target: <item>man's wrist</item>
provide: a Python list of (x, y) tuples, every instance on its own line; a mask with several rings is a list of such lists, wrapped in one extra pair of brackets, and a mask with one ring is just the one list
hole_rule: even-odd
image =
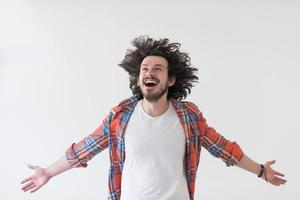
[(50, 167), (49, 167), (45, 169), (45, 173), (46, 175), (49, 179), (53, 177), (54, 176), (56, 175), (52, 172), (52, 171)]
[(265, 172), (265, 168), (263, 164), (260, 164), (260, 170), (257, 176), (260, 178), (262, 177), (262, 176)]

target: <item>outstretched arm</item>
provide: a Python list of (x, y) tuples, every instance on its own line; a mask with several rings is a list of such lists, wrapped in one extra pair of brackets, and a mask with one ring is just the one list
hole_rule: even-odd
[[(274, 185), (278, 186), (282, 185), (286, 183), (286, 180), (280, 177), (284, 177), (284, 175), (283, 174), (272, 169), (271, 166), (272, 165), (275, 163), (275, 160), (271, 160), (273, 161), (267, 161), (264, 165), (264, 171), (261, 177), (265, 179), (268, 183), (269, 182)], [(237, 164), (240, 168), (244, 169), (257, 175), (259, 175), (261, 171), (261, 166), (246, 155), (244, 154), (242, 158)]]
[(32, 193), (36, 191), (44, 185), (53, 177), (59, 174), (72, 168), (79, 167), (87, 167), (87, 162), (91, 159), (97, 154), (108, 147), (108, 143), (109, 126), (108, 121), (112, 116), (114, 112), (110, 112), (110, 113), (105, 119), (102, 124), (99, 125), (93, 132), (76, 144), (75, 142), (68, 148), (65, 155), (56, 162), (47, 168), (43, 168), (39, 166), (28, 165), (29, 168), (35, 170), (35, 173), (31, 176), (22, 181), (21, 184), (23, 184), (22, 189), (24, 192), (29, 191)]
[(59, 174), (72, 168), (64, 156), (61, 158), (56, 162), (47, 168), (43, 168), (39, 166), (29, 165), (27, 166), (31, 169), (35, 170), (35, 173), (31, 176), (25, 179), (20, 183), (23, 184), (22, 190), (25, 191), (23, 192), (29, 191), (32, 193), (36, 191), (44, 185), (53, 177)]
[[(198, 114), (198, 123), (200, 131), (200, 136), (202, 136), (202, 139), (199, 139), (199, 144), (203, 146), (214, 156), (220, 158), (229, 166), (236, 165), (243, 169), (244, 169), (257, 175), (260, 175), (261, 169), (261, 165), (257, 163), (251, 159), (244, 153), (243, 153), (238, 144), (225, 139), (223, 136), (216, 132), (213, 128), (208, 126), (205, 119), (200, 111), (199, 111), (197, 107), (193, 109), (195, 109)], [(267, 161), (263, 166), (264, 167), (262, 177), (268, 182), (274, 185), (279, 186), (286, 183), (286, 180), (282, 178), (284, 175), (272, 169), (271, 166), (275, 163), (275, 159), (271, 161)]]

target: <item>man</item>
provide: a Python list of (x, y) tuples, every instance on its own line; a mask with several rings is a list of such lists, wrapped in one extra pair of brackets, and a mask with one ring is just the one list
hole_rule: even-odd
[(250, 159), (241, 149), (237, 143), (229, 141), (207, 125), (206, 120), (194, 103), (182, 101), (190, 92), (193, 84), (198, 78), (194, 73), (198, 70), (190, 66), (190, 59), (187, 54), (179, 51), (180, 43), (169, 43), (168, 39), (154, 40), (148, 37), (138, 37), (133, 42), (135, 49), (128, 51), (120, 66), (128, 72), (130, 77), (130, 87), (133, 93), (132, 97), (123, 101), (112, 109), (101, 125), (92, 133), (67, 149), (66, 154), (55, 163), (47, 168), (29, 165), (31, 169), (35, 170), (34, 174), (22, 181), (24, 191), (35, 192), (53, 177), (69, 169), (76, 167), (86, 167), (89, 160), (108, 146), (111, 164), (109, 174), (109, 200), (143, 200), (147, 199), (168, 200), (193, 200), (194, 196), (196, 175), (202, 146), (208, 150), (213, 156), (220, 158), (229, 166), (236, 165), (255, 174), (276, 186), (285, 184), (286, 180), (281, 178), (282, 174), (273, 170), (271, 166), (276, 161), (269, 161), (262, 165)]

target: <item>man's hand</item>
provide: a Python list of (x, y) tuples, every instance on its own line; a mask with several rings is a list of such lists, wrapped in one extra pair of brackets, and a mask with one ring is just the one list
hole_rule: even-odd
[(23, 191), (26, 192), (30, 190), (31, 194), (32, 193), (36, 191), (41, 187), (47, 183), (51, 177), (50, 175), (46, 173), (46, 169), (43, 168), (39, 166), (28, 165), (29, 168), (36, 171), (35, 172), (32, 176), (31, 176), (22, 181), (21, 184), (25, 185), (22, 188)]
[(282, 185), (286, 183), (286, 180), (280, 177), (284, 177), (284, 174), (283, 174), (272, 169), (271, 166), (272, 165), (277, 161), (273, 160), (272, 161), (268, 161), (264, 164), (265, 170), (264, 175), (263, 173), (263, 178), (268, 182), (269, 182), (274, 185), (278, 186)]
[[(275, 160), (271, 160), (273, 161), (267, 161), (264, 165), (264, 173), (262, 176), (262, 178), (269, 182), (273, 185), (278, 186), (282, 185), (286, 183), (286, 180), (280, 177), (284, 177), (284, 175), (272, 169), (271, 166), (272, 165), (275, 163)], [(260, 174), (261, 168), (261, 167), (258, 163), (254, 161), (245, 154), (244, 154), (242, 158), (237, 164), (240, 168), (244, 169), (257, 175)]]
[(23, 184), (22, 190), (25, 192), (30, 190), (31, 194), (32, 193), (36, 191), (44, 185), (53, 177), (72, 168), (73, 168), (68, 162), (65, 157), (66, 156), (62, 156), (60, 159), (53, 164), (47, 168), (43, 168), (39, 166), (28, 165), (29, 168), (35, 170), (35, 173), (31, 176), (22, 181), (21, 184)]

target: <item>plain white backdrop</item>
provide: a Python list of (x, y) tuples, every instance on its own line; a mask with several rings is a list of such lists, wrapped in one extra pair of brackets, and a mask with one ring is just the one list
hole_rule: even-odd
[(300, 200), (299, 185), (299, 170), (300, 78), (300, 27), (300, 1), (235, 0), (223, 1), (160, 1), (156, 0), (142, 1), (52, 1), (42, 0), (4, 1), (0, 1), (0, 131), (1, 137), (0, 200), (56, 200), (69, 199), (78, 200), (107, 198), (107, 190), (109, 159), (107, 150), (96, 156), (86, 169), (73, 169), (53, 179), (44, 187), (34, 194), (25, 193), (21, 191), (20, 181), (33, 173), (26, 167), (27, 163), (36, 164), (46, 167), (63, 155), (67, 147), (95, 129), (113, 106), (130, 95), (128, 76), (117, 64), (121, 61), (134, 38), (146, 34), (157, 39), (167, 37), (173, 42), (181, 42), (183, 51), (189, 52), (193, 65), (199, 69), (199, 82), (193, 89), (187, 100), (195, 102), (201, 109), (209, 124), (228, 139), (237, 141), (249, 156), (260, 163), (273, 159), (278, 161), (273, 167), (286, 174), (287, 184), (282, 187), (276, 187), (265, 183), (254, 175), (235, 167), (227, 168), (222, 161), (214, 158), (203, 149), (197, 178), (196, 199), (208, 200)]

